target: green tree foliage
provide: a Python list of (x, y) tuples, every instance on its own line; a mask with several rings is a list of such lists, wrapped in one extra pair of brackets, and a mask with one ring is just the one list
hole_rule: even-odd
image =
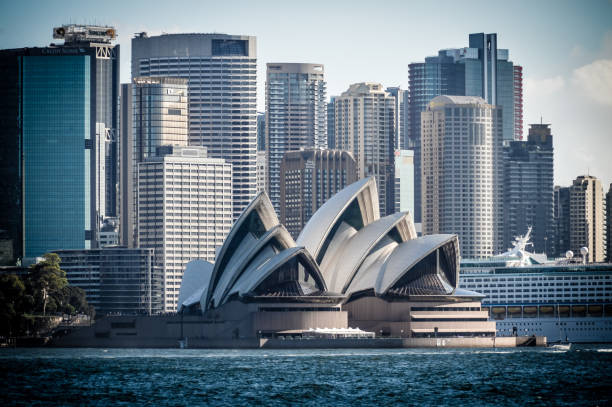
[(0, 332), (5, 335), (18, 331), (20, 315), (24, 312), (23, 308), (25, 292), (25, 285), (17, 275), (0, 275)]
[(68, 284), (65, 272), (60, 269), (60, 257), (54, 253), (48, 253), (43, 256), (44, 260), (31, 266), (28, 275), (28, 282), (31, 289), (35, 296), (37, 311), (41, 311), (45, 315), (49, 305), (49, 312), (57, 312), (61, 305), (61, 301), (62, 291)]
[(31, 266), (27, 275), (23, 280), (15, 275), (0, 275), (0, 335), (22, 335), (34, 324), (32, 314), (71, 314), (84, 313), (93, 316), (93, 308), (87, 303), (84, 291), (80, 288), (68, 285), (65, 271), (61, 270), (60, 265), (61, 260), (57, 254), (52, 253), (44, 255), (42, 261)]

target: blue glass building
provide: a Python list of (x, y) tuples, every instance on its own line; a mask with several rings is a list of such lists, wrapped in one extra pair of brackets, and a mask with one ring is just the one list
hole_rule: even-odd
[(65, 26), (54, 29), (54, 38), (62, 38), (66, 43), (43, 48), (25, 48), (0, 51), (0, 91), (3, 96), (0, 105), (0, 192), (3, 196), (0, 205), (0, 246), (6, 249), (0, 254), (0, 264), (14, 264), (24, 258), (31, 259), (53, 250), (97, 248), (98, 232), (104, 218), (116, 214), (116, 131), (118, 123), (119, 48), (109, 43), (115, 36), (114, 29), (107, 27), (83, 26)]
[(490, 104), (500, 106), (503, 113), (503, 140), (514, 140), (514, 87), (513, 64), (509, 59), (508, 49), (497, 49), (497, 34), (476, 33), (469, 35), (469, 46), (465, 48), (440, 50), (436, 56), (426, 58), (424, 62), (409, 64), (409, 89), (407, 137), (415, 151), (415, 222), (421, 222), (421, 153), (420, 149), (421, 125), (421, 112), (425, 111), (429, 102), (435, 97), (441, 95), (476, 96), (481, 97)]
[(91, 76), (89, 55), (65, 56), (25, 56), (21, 59), (22, 69), (22, 88), (23, 196), (24, 238), (25, 257), (39, 256), (51, 250), (63, 248), (91, 248), (91, 236), (86, 236), (86, 231), (91, 231), (91, 200), (89, 194), (91, 187), (91, 160), (87, 146), (91, 146), (90, 122), (91, 118), (90, 103), (90, 86)]

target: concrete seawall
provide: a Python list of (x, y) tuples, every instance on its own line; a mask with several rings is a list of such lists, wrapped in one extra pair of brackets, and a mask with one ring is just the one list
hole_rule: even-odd
[[(362, 339), (295, 339), (291, 340), (273, 339), (215, 339), (189, 338), (182, 346), (193, 349), (256, 349), (260, 348), (273, 349), (326, 349), (333, 348), (337, 349), (348, 348), (486, 348), (509, 348), (526, 345), (529, 341), (533, 343), (529, 346), (546, 346), (546, 337), (540, 337), (459, 338), (384, 338)], [(97, 338), (66, 338), (53, 340), (50, 346), (61, 347), (127, 348), (179, 348), (181, 341), (177, 338)]]
[(323, 338), (303, 339), (258, 338), (256, 334), (248, 336), (249, 330), (245, 329), (239, 331), (231, 321), (208, 319), (196, 316), (185, 316), (169, 315), (148, 317), (111, 317), (100, 320), (91, 326), (72, 329), (64, 329), (56, 331), (49, 345), (57, 347), (131, 348), (179, 348), (181, 339), (188, 338), (183, 346), (189, 348), (204, 348), (217, 349), (221, 348), (246, 349), (268, 348), (273, 349), (322, 348), (437, 348), (442, 347), (483, 348), (527, 346), (546, 346), (546, 337), (460, 337), (438, 338), (403, 338), (399, 337), (328, 339)]

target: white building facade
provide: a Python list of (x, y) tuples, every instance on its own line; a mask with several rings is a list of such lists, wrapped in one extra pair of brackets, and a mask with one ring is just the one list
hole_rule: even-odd
[(149, 76), (179, 77), (188, 79), (189, 105), (189, 145), (206, 147), (210, 157), (223, 159), (233, 166), (233, 219), (237, 218), (256, 193), (257, 114), (256, 109), (256, 38), (251, 36), (216, 34), (167, 34), (149, 37), (144, 32), (132, 39), (132, 77)]
[(138, 164), (138, 241), (139, 247), (155, 249), (155, 264), (163, 270), (163, 312), (175, 312), (183, 272), (187, 263), (195, 258), (214, 262), (216, 249), (221, 246), (232, 225), (232, 166), (221, 159), (208, 158), (204, 148), (166, 146), (159, 150), (159, 156), (150, 158)]
[(462, 257), (471, 258), (489, 257), (503, 250), (502, 241), (503, 224), (502, 207), (503, 158), (502, 112), (498, 107), (487, 104), (483, 98), (466, 96), (438, 96), (431, 101), (426, 112), (421, 113), (421, 162), (423, 234), (457, 233), (461, 243)]

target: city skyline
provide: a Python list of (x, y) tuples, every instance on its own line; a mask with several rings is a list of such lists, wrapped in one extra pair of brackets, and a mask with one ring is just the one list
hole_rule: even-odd
[[(184, 7), (146, 9), (143, 3), (122, 3), (109, 1), (100, 6), (76, 3), (68, 11), (43, 2), (29, 2), (29, 7), (7, 5), (3, 13), (0, 48), (47, 46), (51, 41), (51, 28), (66, 23), (95, 23), (116, 26), (122, 51), (121, 83), (130, 81), (131, 39), (136, 32), (146, 31), (150, 34), (192, 32), (222, 32), (227, 34), (256, 36), (258, 44), (257, 107), (261, 112), (265, 103), (265, 63), (270, 62), (299, 62), (325, 64), (328, 96), (337, 96), (352, 83), (374, 81), (389, 86), (407, 88), (408, 64), (436, 54), (439, 49), (464, 46), (466, 34), (481, 32), (498, 34), (498, 47), (510, 49), (510, 60), (524, 67), (524, 135), (530, 123), (549, 122), (556, 137), (555, 184), (568, 186), (577, 175), (590, 174), (599, 177), (605, 186), (612, 182), (612, 161), (607, 160), (606, 152), (612, 150), (612, 140), (609, 136), (612, 118), (608, 115), (612, 102), (612, 1), (591, 2), (588, 9), (571, 2), (540, 2), (534, 5), (519, 1), (509, 6), (501, 2), (488, 3), (477, 1), (462, 4), (460, 9), (453, 3), (429, 4), (390, 2), (379, 5), (360, 3), (347, 14), (345, 1), (304, 10), (290, 3), (275, 8), (272, 4), (256, 5), (245, 2), (213, 3), (182, 3)], [(453, 13), (436, 15), (436, 26), (431, 27), (432, 15), (445, 8), (453, 8)], [(329, 28), (321, 31), (309, 29), (316, 16), (317, 24)], [(425, 40), (423, 34), (432, 28), (436, 31)], [(299, 10), (301, 18), (285, 18)], [(353, 24), (357, 20), (369, 24)]]

